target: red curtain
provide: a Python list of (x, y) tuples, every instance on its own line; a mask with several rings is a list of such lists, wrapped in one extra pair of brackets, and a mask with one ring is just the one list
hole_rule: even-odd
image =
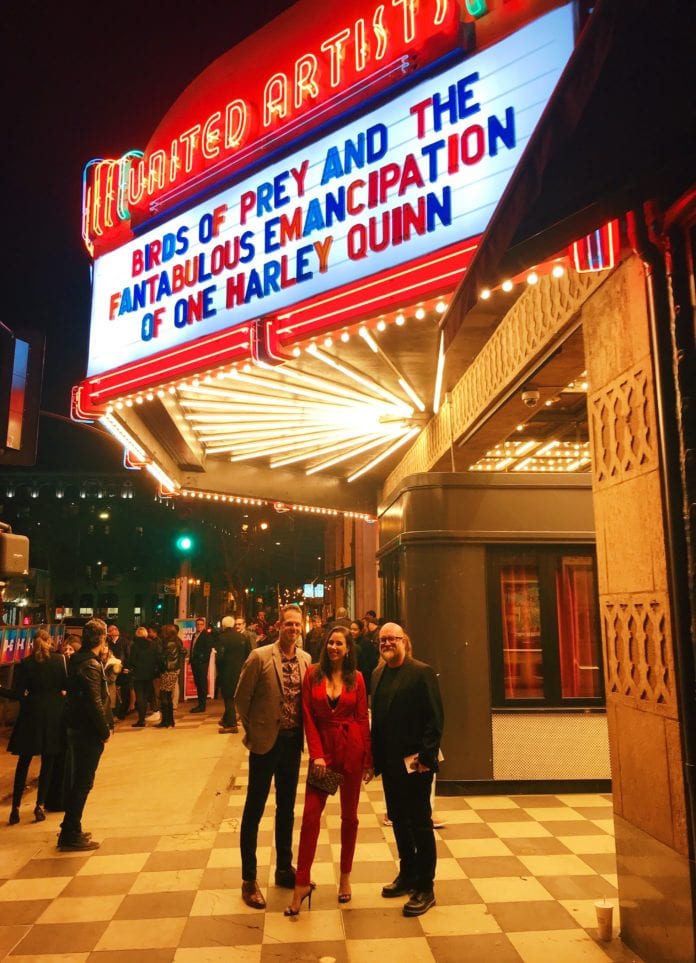
[(556, 576), (559, 650), (561, 675), (561, 693), (563, 698), (596, 697), (600, 693), (599, 644), (595, 614), (596, 600), (592, 559), (585, 556), (560, 558)]

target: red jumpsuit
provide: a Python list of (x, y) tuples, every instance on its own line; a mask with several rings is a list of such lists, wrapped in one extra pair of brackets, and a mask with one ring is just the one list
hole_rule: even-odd
[[(365, 685), (361, 672), (356, 672), (355, 685), (351, 690), (343, 689), (335, 709), (331, 708), (327, 697), (325, 677), (315, 683), (314, 678), (316, 665), (305, 673), (302, 698), (305, 731), (310, 759), (323, 758), (328, 767), (343, 774), (344, 780), (339, 790), (341, 805), (341, 873), (351, 873), (358, 826), (357, 811), (363, 771), (372, 767), (372, 760)], [(307, 785), (299, 847), (296, 884), (304, 887), (310, 883), (310, 873), (316, 850), (321, 818), (328, 794)]]

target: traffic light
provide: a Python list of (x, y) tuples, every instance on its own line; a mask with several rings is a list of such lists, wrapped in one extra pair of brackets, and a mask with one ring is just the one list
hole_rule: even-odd
[(191, 555), (195, 547), (195, 543), (193, 537), (188, 533), (181, 533), (177, 536), (175, 544), (177, 551), (183, 556)]

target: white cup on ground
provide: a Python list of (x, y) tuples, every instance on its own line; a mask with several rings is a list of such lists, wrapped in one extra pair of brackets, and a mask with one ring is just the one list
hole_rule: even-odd
[(603, 941), (611, 941), (613, 937), (613, 905), (605, 900), (599, 900), (595, 902), (595, 907), (597, 919), (598, 936)]

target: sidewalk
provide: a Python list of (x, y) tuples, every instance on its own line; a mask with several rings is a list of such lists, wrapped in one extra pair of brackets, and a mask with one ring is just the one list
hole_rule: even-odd
[[(0, 957), (11, 963), (122, 963), (124, 953), (136, 963), (208, 963), (335, 960), (344, 963), (486, 963), (641, 963), (618, 939), (600, 944), (595, 934), (594, 899), (605, 897), (617, 905), (610, 799), (604, 795), (438, 798), (437, 807), (447, 824), (438, 831), (437, 906), (420, 919), (403, 918), (400, 902), (381, 899), (380, 887), (397, 874), (392, 830), (383, 825), (383, 799), (379, 780), (363, 791), (351, 903), (340, 909), (336, 901), (340, 824), (338, 799), (329, 799), (313, 872), (318, 887), (310, 910), (292, 922), (282, 915), (291, 893), (268, 884), (272, 877), (273, 805), (269, 804), (259, 834), (259, 881), (269, 903), (265, 913), (248, 909), (240, 899), (239, 825), (246, 786), (247, 757), (239, 735), (221, 736), (216, 730), (221, 706), (213, 704), (206, 716), (191, 716), (180, 707), (175, 730), (131, 729), (129, 716), (106, 749), (87, 807), (85, 825), (103, 845), (90, 854), (57, 853), (54, 841), (61, 815), (49, 814), (45, 823), (31, 823), (35, 793), (28, 791), (19, 826), (7, 827), (7, 802), (0, 825)], [(5, 787), (13, 758), (6, 755), (0, 767), (0, 786)], [(304, 792), (301, 778), (295, 822), (298, 830)]]

